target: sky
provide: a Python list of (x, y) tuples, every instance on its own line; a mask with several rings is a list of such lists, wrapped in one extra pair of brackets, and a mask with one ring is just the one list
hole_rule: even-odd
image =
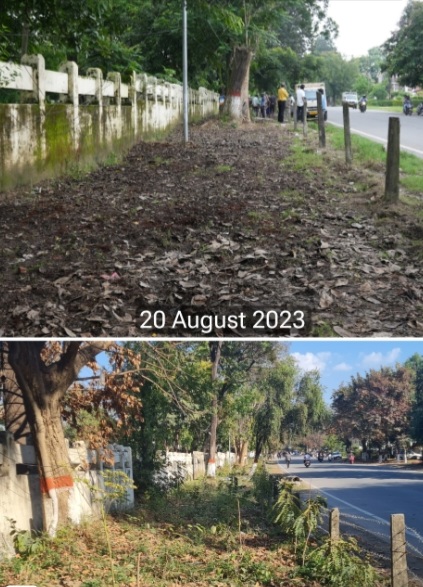
[(339, 29), (339, 35), (335, 43), (338, 51), (346, 58), (357, 57), (366, 55), (369, 49), (383, 44), (389, 37), (392, 31), (396, 30), (398, 23), (408, 0), (329, 0), (329, 6), (327, 15), (337, 22)]
[(330, 404), (332, 393), (343, 383), (348, 383), (352, 376), (359, 374), (363, 375), (372, 369), (378, 369), (383, 366), (394, 367), (396, 363), (402, 363), (415, 353), (423, 355), (423, 340), (385, 340), (381, 341), (375, 340), (352, 341), (339, 339), (332, 341), (321, 341), (317, 340), (303, 341), (289, 341), (289, 351), (303, 372), (318, 369), (321, 376), (321, 382), (325, 389), (324, 396), (326, 403)]

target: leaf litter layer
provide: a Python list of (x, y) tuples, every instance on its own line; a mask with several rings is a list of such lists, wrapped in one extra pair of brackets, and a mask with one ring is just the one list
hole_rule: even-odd
[[(119, 164), (94, 171), (81, 179), (62, 179), (3, 194), (0, 209), (2, 235), (2, 293), (0, 306), (1, 336), (85, 336), (112, 337), (164, 335), (188, 336), (220, 334), (238, 336), (401, 336), (418, 337), (423, 335), (421, 250), (422, 224), (411, 208), (401, 205), (388, 208), (382, 203), (384, 174), (377, 169), (346, 168), (340, 153), (318, 151), (314, 132), (306, 139), (275, 123), (235, 126), (212, 120), (190, 128), (190, 143), (183, 145), (179, 128), (163, 142), (139, 142)], [(186, 328), (183, 321), (174, 321), (181, 310), (185, 318), (189, 313), (222, 316), (246, 314), (247, 319), (225, 327), (217, 320), (211, 332)], [(273, 319), (284, 310), (305, 312), (305, 329), (278, 329), (286, 317)], [(272, 311), (268, 329), (252, 329), (251, 316), (255, 310)], [(155, 328), (140, 328), (147, 317), (143, 310), (160, 311)]]
[[(54, 587), (180, 587), (320, 587), (327, 582), (297, 576), (298, 563), (289, 540), (268, 520), (265, 497), (268, 488), (262, 487), (262, 500), (255, 499), (252, 488), (242, 483), (236, 488), (225, 480), (187, 484), (165, 495), (155, 491), (139, 500), (135, 510), (115, 517), (107, 516), (105, 525), (99, 521), (88, 520), (79, 527), (64, 527), (54, 540), (44, 536), (37, 539), (38, 552), (24, 552), (0, 565), (0, 584), (32, 584)], [(387, 585), (387, 577), (382, 574), (378, 586)]]

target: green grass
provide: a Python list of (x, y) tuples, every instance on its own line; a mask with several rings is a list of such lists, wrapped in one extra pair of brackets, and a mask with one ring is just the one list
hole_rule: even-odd
[[(81, 587), (175, 587), (180, 584), (189, 587), (275, 587), (280, 586), (319, 587), (339, 584), (328, 581), (331, 574), (321, 567), (322, 560), (316, 555), (304, 579), (297, 578), (304, 566), (298, 562), (298, 552), (293, 546), (290, 524), (285, 530), (276, 522), (274, 507), (280, 475), (271, 476), (263, 467), (259, 467), (251, 482), (245, 473), (227, 471), (220, 479), (189, 482), (164, 494), (155, 489), (139, 498), (135, 511), (102, 520), (89, 520), (77, 527), (64, 527), (54, 540), (44, 535), (32, 537), (26, 532), (15, 531), (17, 557), (0, 562), (0, 584), (29, 584), (50, 586), (77, 585)], [(314, 537), (307, 546), (307, 552), (313, 553), (315, 549)], [(310, 522), (309, 518), (305, 509), (303, 518)], [(302, 513), (296, 527), (301, 527)]]
[[(353, 155), (353, 163), (372, 169), (384, 171), (386, 164), (386, 148), (380, 144), (355, 134), (351, 134), (351, 139)], [(419, 195), (423, 194), (423, 160), (407, 152), (401, 152), (400, 159), (400, 183), (403, 188), (412, 194)], [(334, 148), (341, 151), (344, 149), (344, 133), (342, 129), (327, 124), (326, 131), (327, 137)]]

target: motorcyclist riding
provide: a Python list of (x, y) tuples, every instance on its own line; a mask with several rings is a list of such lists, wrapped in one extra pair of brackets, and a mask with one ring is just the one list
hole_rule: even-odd
[(409, 95), (405, 95), (404, 97), (403, 106), (403, 111), (405, 115), (411, 115), (412, 113), (412, 105), (411, 100)]
[(311, 456), (307, 451), (304, 455), (304, 465), (307, 467), (309, 467), (311, 463)]
[(361, 112), (365, 112), (365, 111), (367, 107), (367, 99), (366, 95), (363, 95), (359, 101), (359, 108)]

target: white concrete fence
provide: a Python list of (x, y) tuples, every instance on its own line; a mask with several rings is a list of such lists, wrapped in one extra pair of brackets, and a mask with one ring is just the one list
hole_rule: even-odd
[[(43, 525), (41, 485), (33, 446), (19, 444), (14, 441), (12, 435), (3, 431), (0, 435), (0, 559), (14, 553), (13, 542), (10, 535), (11, 527), (11, 520), (14, 520), (17, 530), (41, 530)], [(107, 489), (104, 484), (106, 470), (112, 472), (123, 472), (131, 481), (133, 477), (131, 448), (118, 445), (111, 445), (108, 451), (113, 458), (113, 464), (107, 466), (99, 451), (88, 450), (83, 441), (76, 441), (69, 449), (69, 456), (75, 485), (70, 489), (69, 510), (70, 521), (77, 524), (85, 518), (100, 513), (100, 502), (108, 506)], [(126, 495), (121, 503), (122, 507), (130, 507), (134, 502), (134, 493), (132, 488), (124, 487)], [(51, 513), (47, 512), (45, 516), (49, 517)], [(120, 482), (118, 476), (116, 483)]]
[[(154, 482), (160, 487), (165, 488), (173, 486), (188, 480), (198, 479), (204, 477), (207, 471), (207, 454), (203, 452), (195, 451), (191, 453), (171, 452), (169, 451), (162, 455), (163, 462), (163, 466), (159, 472), (155, 475)], [(216, 455), (216, 468), (218, 469), (227, 464), (233, 465), (235, 462), (235, 454), (227, 452), (218, 452)]]
[[(86, 76), (79, 76), (77, 63), (65, 62), (58, 71), (46, 70), (43, 55), (24, 55), (21, 64), (0, 62), (0, 90), (19, 92), (19, 104), (0, 104), (0, 190), (21, 183), (25, 183), (66, 172), (72, 164), (99, 162), (112, 150), (128, 148), (138, 140), (154, 133), (168, 129), (183, 117), (183, 96), (182, 85), (162, 81), (150, 75), (133, 73), (129, 84), (122, 83), (120, 73), (108, 73), (105, 77), (99, 68), (88, 69)], [(201, 118), (218, 113), (218, 94), (203, 88), (196, 90), (190, 89), (188, 99), (190, 118)]]

